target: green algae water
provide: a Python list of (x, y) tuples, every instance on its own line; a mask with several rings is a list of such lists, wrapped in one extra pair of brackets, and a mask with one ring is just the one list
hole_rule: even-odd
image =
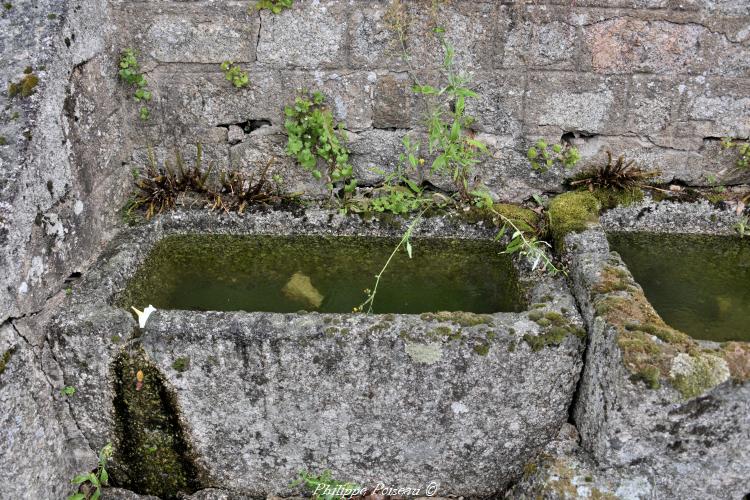
[[(347, 314), (366, 299), (365, 290), (373, 287), (376, 276), (399, 241), (382, 238), (297, 236), (289, 237), (213, 235), (176, 235), (167, 237), (157, 243), (117, 302), (123, 307), (151, 305), (163, 309), (230, 311), (296, 312), (302, 310)], [(405, 251), (399, 250), (381, 279), (373, 310), (377, 313), (415, 313), (445, 311), (461, 311), (478, 313), (515, 312), (524, 309), (516, 273), (509, 257), (500, 253), (501, 246), (491, 241), (412, 239), (413, 258), (409, 259)]]
[(740, 340), (750, 341), (750, 244), (750, 240), (733, 237), (722, 237), (641, 233), (609, 233), (608, 238), (611, 248), (619, 253), (655, 309), (669, 325), (682, 331), (697, 339), (717, 341)]

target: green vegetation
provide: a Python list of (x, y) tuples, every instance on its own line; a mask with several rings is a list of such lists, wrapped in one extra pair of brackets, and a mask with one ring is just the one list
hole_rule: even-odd
[(0, 375), (3, 374), (11, 358), (15, 351), (15, 347), (11, 347), (5, 351), (0, 359)]
[[(325, 96), (319, 92), (310, 93), (304, 91), (296, 99), (294, 105), (285, 107), (286, 120), (284, 125), (288, 135), (287, 152), (296, 158), (297, 162), (316, 179), (322, 179), (324, 175), (329, 189), (332, 193), (335, 188), (343, 186), (345, 197), (355, 191), (356, 181), (353, 177), (352, 167), (349, 163), (349, 151), (345, 144), (345, 133), (341, 124), (335, 125), (331, 111), (325, 106)], [(320, 162), (326, 166), (321, 173)]]
[(533, 169), (543, 172), (547, 172), (557, 164), (566, 169), (572, 168), (580, 160), (580, 155), (576, 147), (561, 143), (550, 145), (543, 139), (539, 139), (527, 152), (527, 156)]
[(15, 83), (10, 83), (8, 87), (8, 94), (9, 98), (13, 98), (17, 96), (28, 97), (32, 95), (36, 92), (36, 88), (39, 82), (39, 77), (32, 72), (24, 71), (25, 76)]
[(733, 149), (737, 151), (737, 158), (734, 165), (739, 169), (747, 169), (750, 165), (750, 142), (745, 141), (739, 142), (728, 137), (722, 139), (721, 146), (725, 149)]
[(107, 486), (109, 477), (106, 466), (113, 453), (113, 446), (109, 443), (102, 448), (98, 455), (98, 465), (96, 471), (78, 475), (70, 482), (79, 485), (77, 492), (69, 496), (67, 500), (97, 500), (101, 498), (102, 486)]
[(176, 358), (172, 365), (173, 369), (179, 372), (184, 372), (189, 369), (190, 365), (190, 361), (189, 357), (183, 357), (185, 356)]
[(388, 258), (381, 270), (375, 277), (375, 282), (372, 290), (366, 288), (364, 292), (368, 296), (361, 304), (353, 308), (353, 312), (362, 312), (366, 305), (368, 314), (372, 313), (374, 302), (381, 279), (391, 261), (401, 247), (403, 246), (409, 258), (412, 259), (412, 246), (410, 240), (411, 235), (414, 229), (420, 222), (425, 211), (423, 211), (413, 219), (402, 236), (400, 240)]
[(264, 9), (269, 10), (274, 14), (279, 14), (284, 10), (292, 7), (294, 0), (259, 0), (254, 6), (256, 10), (260, 10)]
[(0, 136), (0, 146), (4, 146), (8, 144), (8, 142), (5, 136)]
[(599, 200), (604, 208), (612, 208), (618, 205), (626, 205), (643, 199), (643, 193), (641, 189), (647, 181), (659, 175), (657, 171), (645, 171), (638, 167), (633, 160), (626, 162), (624, 156), (620, 156), (614, 162), (611, 152), (607, 151), (608, 160), (606, 164), (589, 168), (576, 175), (569, 183), (572, 187), (584, 188), (593, 193)]
[(73, 396), (76, 392), (76, 391), (75, 387), (71, 386), (65, 386), (65, 387), (61, 389), (60, 393), (64, 396)]
[(435, 32), (444, 50), (443, 68), (443, 76), (446, 81), (443, 86), (436, 86), (415, 84), (413, 88), (414, 92), (428, 97), (428, 114), (426, 122), (428, 133), (428, 150), (431, 155), (436, 155), (430, 167), (433, 173), (446, 174), (450, 175), (462, 200), (471, 201), (469, 181), (474, 165), (478, 163), (481, 156), (488, 153), (486, 145), (474, 139), (467, 129), (474, 121), (473, 117), (466, 114), (466, 99), (477, 98), (478, 94), (467, 87), (470, 79), (467, 75), (456, 71), (454, 67), (454, 49), (445, 39), (442, 29), (436, 27)]
[(249, 84), (249, 78), (247, 73), (242, 70), (240, 66), (235, 64), (231, 61), (225, 61), (221, 63), (221, 69), (227, 81), (231, 82), (234, 87), (239, 89), (245, 87)]
[(321, 475), (314, 475), (304, 471), (298, 472), (298, 478), (291, 483), (291, 487), (303, 485), (309, 490), (314, 500), (337, 500), (341, 498), (349, 498), (363, 493), (363, 488), (351, 482), (344, 482), (334, 479), (330, 470), (326, 470)]
[(164, 498), (178, 498), (180, 493), (190, 494), (200, 488), (203, 473), (193, 462), (194, 453), (182, 430), (174, 396), (159, 370), (149, 359), (143, 350), (139, 348), (130, 353), (124, 352), (114, 362), (115, 396), (114, 400), (116, 437), (115, 456), (112, 472), (117, 478), (118, 484), (146, 495), (152, 495)]
[(565, 235), (571, 232), (577, 232), (585, 230), (590, 223), (596, 222), (601, 206), (600, 202), (592, 193), (585, 191), (564, 193), (554, 198), (550, 203), (548, 214), (550, 231), (555, 242), (558, 246), (562, 246)]
[[(145, 103), (149, 102), (152, 98), (152, 94), (148, 88), (148, 83), (143, 74), (141, 73), (139, 64), (137, 60), (135, 51), (131, 48), (127, 48), (120, 55), (118, 75), (123, 82), (130, 86), (135, 87), (134, 98), (136, 102)], [(149, 109), (144, 103), (139, 109), (139, 115), (142, 121), (148, 120), (150, 113)]]

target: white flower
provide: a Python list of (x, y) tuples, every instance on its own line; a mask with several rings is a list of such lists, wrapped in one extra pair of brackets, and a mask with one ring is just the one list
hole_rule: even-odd
[(142, 312), (133, 306), (130, 307), (135, 311), (138, 318), (139, 324), (139, 328), (142, 329), (144, 328), (149, 317), (155, 310), (157, 309), (150, 304)]

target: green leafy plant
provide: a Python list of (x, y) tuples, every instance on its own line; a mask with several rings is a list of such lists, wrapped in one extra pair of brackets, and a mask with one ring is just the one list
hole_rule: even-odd
[(123, 82), (131, 86), (135, 87), (134, 100), (143, 104), (139, 109), (139, 115), (142, 121), (148, 120), (150, 113), (149, 108), (144, 104), (152, 100), (152, 94), (148, 87), (148, 83), (141, 71), (135, 52), (132, 48), (127, 48), (120, 55), (118, 75)]
[(734, 165), (740, 169), (747, 169), (750, 165), (750, 142), (744, 141), (740, 142), (728, 137), (724, 137), (721, 142), (722, 148), (727, 149), (735, 149), (738, 155)]
[(474, 206), (486, 209), (502, 221), (502, 226), (496, 236), (497, 241), (509, 234), (510, 238), (503, 253), (510, 254), (518, 253), (531, 265), (532, 270), (541, 269), (552, 274), (560, 272), (549, 257), (547, 250), (551, 245), (547, 242), (529, 234), (520, 228), (516, 221), (495, 209), (494, 202), (486, 189), (479, 189), (471, 193), (474, 198)]
[(249, 78), (247, 73), (242, 70), (240, 66), (235, 64), (231, 61), (225, 61), (221, 63), (221, 69), (227, 81), (231, 82), (234, 87), (239, 89), (245, 87), (249, 84)]
[(260, 10), (265, 9), (270, 11), (275, 14), (279, 14), (284, 10), (290, 8), (293, 4), (293, 0), (259, 0), (255, 5), (255, 9)]
[(314, 500), (337, 500), (343, 498), (350, 498), (363, 492), (363, 488), (354, 483), (338, 481), (333, 478), (330, 470), (326, 470), (320, 475), (314, 475), (304, 471), (298, 472), (298, 478), (291, 483), (290, 487), (295, 487), (299, 485), (304, 484), (311, 493)]
[(585, 187), (592, 191), (599, 189), (619, 191), (624, 191), (633, 190), (641, 187), (647, 180), (657, 176), (658, 172), (654, 171), (648, 172), (643, 170), (635, 164), (634, 160), (626, 161), (623, 155), (619, 156), (617, 160), (613, 161), (612, 153), (607, 151), (608, 162), (604, 165), (590, 168), (576, 175), (569, 185), (575, 187)]
[(419, 157), (419, 146), (411, 142), (408, 135), (401, 140), (405, 150), (400, 155), (395, 171), (388, 173), (379, 169), (373, 169), (375, 173), (384, 176), (383, 186), (377, 189), (370, 201), (369, 208), (376, 212), (390, 212), (397, 215), (410, 213), (432, 203), (432, 200), (423, 196), (424, 191), (420, 184), (411, 179), (407, 174), (407, 170), (421, 177), (421, 169), (426, 161)]
[(74, 395), (76, 391), (75, 387), (71, 386), (65, 386), (65, 387), (61, 389), (60, 393), (64, 396), (72, 396)]
[(550, 145), (541, 138), (527, 151), (527, 156), (533, 169), (542, 172), (546, 172), (555, 166), (556, 164), (561, 165), (566, 169), (572, 168), (580, 159), (580, 154), (578, 149), (567, 144), (559, 143)]
[(71, 482), (79, 486), (77, 492), (69, 496), (67, 500), (98, 500), (101, 496), (101, 487), (107, 485), (109, 476), (105, 466), (113, 453), (113, 448), (110, 442), (102, 448), (98, 455), (99, 462), (96, 471), (78, 475)]
[[(298, 163), (318, 180), (325, 176), (329, 190), (333, 192), (336, 187), (343, 186), (345, 198), (356, 190), (356, 181), (353, 177), (353, 170), (349, 162), (349, 151), (345, 143), (345, 133), (341, 124), (335, 124), (332, 114), (325, 104), (325, 96), (319, 92), (310, 93), (303, 91), (295, 100), (294, 105), (285, 107), (285, 128), (288, 134), (287, 153), (295, 157)], [(321, 163), (326, 167), (321, 170)]]
[(449, 173), (462, 199), (470, 200), (468, 181), (474, 165), (478, 163), (481, 156), (487, 153), (486, 145), (472, 137), (472, 133), (468, 128), (474, 121), (473, 117), (466, 114), (466, 100), (479, 96), (467, 86), (470, 81), (468, 76), (455, 70), (454, 65), (454, 48), (448, 43), (443, 35), (443, 30), (438, 28), (434, 30), (444, 50), (443, 71), (447, 83), (440, 87), (416, 84), (412, 87), (415, 93), (431, 97), (427, 119), (429, 153), (436, 155), (430, 168), (433, 173)]

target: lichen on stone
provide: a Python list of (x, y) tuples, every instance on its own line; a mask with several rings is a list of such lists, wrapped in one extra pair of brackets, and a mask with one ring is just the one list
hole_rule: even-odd
[(433, 342), (427, 343), (420, 343), (407, 341), (405, 344), (405, 350), (407, 354), (414, 362), (422, 364), (432, 365), (442, 358), (442, 347), (440, 343)]
[(679, 353), (672, 361), (670, 376), (673, 385), (687, 398), (698, 396), (713, 387), (730, 379), (730, 372), (725, 360), (710, 354), (701, 354), (695, 357), (685, 353)]

